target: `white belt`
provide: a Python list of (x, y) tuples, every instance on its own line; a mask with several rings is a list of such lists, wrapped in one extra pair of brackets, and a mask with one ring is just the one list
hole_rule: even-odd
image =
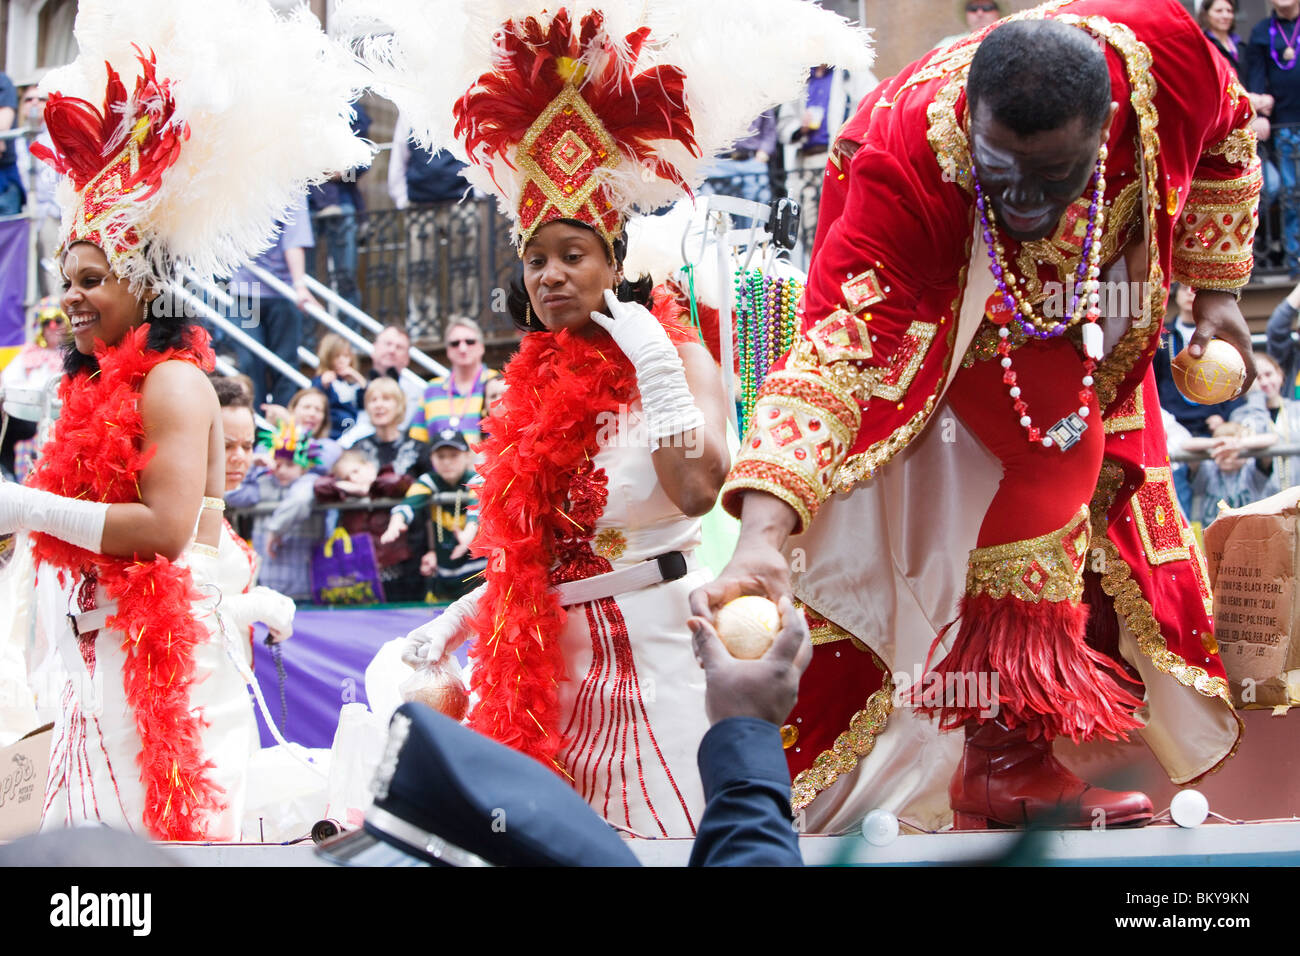
[(560, 584), (555, 589), (562, 607), (586, 603), (630, 591), (681, 578), (688, 573), (686, 557), (681, 551), (672, 551), (658, 556), (635, 566), (594, 576), (577, 581)]
[(79, 636), (99, 630), (107, 626), (108, 618), (118, 613), (118, 605), (116, 601), (107, 601), (104, 605), (85, 612), (77, 613), (69, 612), (67, 616), (71, 623), (74, 635)]

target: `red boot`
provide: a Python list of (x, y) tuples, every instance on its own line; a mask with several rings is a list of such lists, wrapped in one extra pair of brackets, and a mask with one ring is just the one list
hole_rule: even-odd
[(1092, 787), (1065, 768), (1053, 756), (1051, 742), (1041, 735), (1029, 740), (1026, 726), (1009, 729), (996, 720), (982, 723), (967, 723), (964, 754), (950, 785), (950, 804), (954, 814), (954, 830), (964, 830), (1038, 826), (1058, 828), (1133, 827), (1146, 825), (1154, 814), (1151, 800), (1141, 792), (1118, 792)]

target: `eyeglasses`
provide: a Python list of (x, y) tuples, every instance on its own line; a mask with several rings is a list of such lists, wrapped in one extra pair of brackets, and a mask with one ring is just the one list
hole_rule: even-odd
[(966, 7), (966, 12), (983, 12), (987, 13), (992, 12), (997, 12), (998, 8), (996, 4), (991, 2), (985, 3), (968, 3)]
[(465, 339), (450, 340), (446, 343), (448, 348), (463, 346), (461, 345), (472, 346), (477, 344), (478, 340), (474, 338)]

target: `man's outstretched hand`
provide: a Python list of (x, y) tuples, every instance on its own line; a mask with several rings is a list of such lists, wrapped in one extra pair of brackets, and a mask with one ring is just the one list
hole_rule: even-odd
[(690, 617), (687, 625), (692, 629), (694, 652), (706, 675), (706, 713), (712, 725), (731, 717), (755, 717), (779, 726), (785, 721), (796, 703), (799, 682), (812, 657), (812, 644), (804, 616), (795, 609), (789, 597), (782, 597), (779, 604), (782, 626), (769, 650), (758, 660), (741, 660), (733, 657), (722, 643), (710, 620), (699, 616)]
[(1246, 377), (1239, 394), (1243, 394), (1250, 389), (1256, 376), (1251, 333), (1234, 296), (1230, 293), (1211, 290), (1197, 290), (1193, 304), (1193, 313), (1195, 321), (1195, 332), (1188, 344), (1188, 352), (1194, 358), (1200, 358), (1211, 339), (1217, 337), (1234, 346), (1241, 356), (1246, 370)]

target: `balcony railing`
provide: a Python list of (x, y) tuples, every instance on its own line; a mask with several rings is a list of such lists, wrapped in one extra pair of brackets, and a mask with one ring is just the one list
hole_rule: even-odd
[[(313, 274), (343, 296), (355, 295), (360, 308), (382, 322), (404, 322), (416, 342), (440, 343), (446, 319), (453, 315), (468, 315), (480, 323), (489, 341), (506, 342), (516, 338), (516, 331), (505, 309), (505, 292), (519, 265), (508, 222), (491, 198), (468, 198), (463, 201), (411, 206), (404, 210), (381, 209), (351, 214), (351, 227), (343, 215), (313, 217), (316, 239)], [(822, 173), (800, 171), (772, 184), (765, 176), (739, 176), (710, 180), (705, 191), (747, 197), (765, 187), (773, 199), (792, 193), (801, 202), (800, 242), (793, 259), (803, 267), (814, 236)], [(349, 228), (355, 230), (357, 266), (355, 280), (342, 268), (347, 254), (330, 240), (340, 235), (345, 239)]]

